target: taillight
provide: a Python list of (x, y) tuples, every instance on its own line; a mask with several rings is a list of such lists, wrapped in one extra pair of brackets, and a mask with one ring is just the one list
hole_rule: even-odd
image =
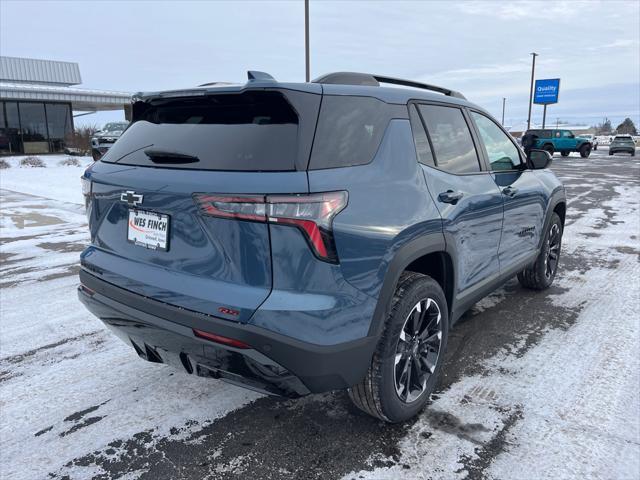
[(82, 175), (81, 179), (82, 193), (84, 198), (86, 214), (89, 220), (90, 214), (90, 201), (92, 190), (92, 181), (88, 178)]
[(334, 263), (338, 263), (338, 258), (333, 235), (332, 223), (335, 216), (346, 207), (348, 200), (348, 195), (346, 191), (338, 191), (312, 194), (255, 196), (251, 195), (232, 195), (194, 194), (194, 199), (199, 206), (202, 214), (211, 216), (294, 226), (303, 233), (315, 255), (322, 260)]

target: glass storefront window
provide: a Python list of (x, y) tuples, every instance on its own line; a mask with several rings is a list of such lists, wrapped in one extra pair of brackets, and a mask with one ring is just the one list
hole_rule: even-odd
[(3, 110), (3, 117), (4, 122), (0, 123), (0, 153), (20, 153), (22, 150), (20, 129), (20, 125), (17, 102), (0, 102), (0, 106)]
[(63, 152), (67, 140), (73, 136), (73, 123), (71, 105), (66, 103), (27, 102), (10, 101), (0, 101), (0, 154), (25, 153), (25, 154), (52, 153)]
[(19, 106), (23, 145), (24, 153), (30, 154), (37, 153), (45, 153), (49, 152), (47, 126), (44, 103), (32, 103), (20, 102)]
[(61, 152), (64, 150), (65, 140), (72, 134), (72, 125), (70, 108), (68, 104), (46, 104), (46, 113), (50, 147), (52, 152)]

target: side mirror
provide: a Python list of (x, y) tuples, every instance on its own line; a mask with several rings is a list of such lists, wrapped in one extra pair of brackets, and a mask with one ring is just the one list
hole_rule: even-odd
[(544, 150), (532, 149), (529, 154), (528, 159), (532, 169), (544, 169), (548, 167), (551, 163), (553, 158), (551, 154)]

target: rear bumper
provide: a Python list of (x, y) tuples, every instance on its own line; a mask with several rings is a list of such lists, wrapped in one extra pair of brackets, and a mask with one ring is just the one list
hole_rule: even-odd
[(612, 153), (618, 153), (618, 152), (631, 154), (635, 152), (635, 147), (613, 147), (615, 148), (611, 148), (608, 150)]
[[(236, 323), (177, 307), (139, 295), (106, 282), (81, 269), (78, 296), (85, 306), (137, 352), (139, 356), (149, 361), (172, 364), (197, 375), (218, 378), (262, 392), (287, 396), (295, 396), (347, 388), (359, 382), (367, 372), (376, 344), (376, 337), (369, 337), (334, 345), (317, 345), (304, 342), (252, 325)], [(253, 348), (240, 349), (200, 339), (194, 335), (193, 328), (242, 341)]]

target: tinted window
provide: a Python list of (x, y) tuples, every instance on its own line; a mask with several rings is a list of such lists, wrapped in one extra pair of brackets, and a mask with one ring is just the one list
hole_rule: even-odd
[(476, 172), (480, 171), (480, 165), (470, 131), (461, 110), (457, 108), (428, 105), (420, 105), (419, 107), (433, 145), (437, 167), (455, 174)]
[(475, 112), (470, 112), (477, 126), (489, 159), (491, 170), (495, 171), (504, 170), (509, 170), (517, 168), (521, 163), (519, 152), (517, 148), (510, 139), (492, 120), (485, 116)]
[(23, 137), (23, 141), (47, 141), (47, 129), (45, 113), (45, 108), (43, 103), (20, 103), (19, 107)]
[(529, 131), (525, 133), (530, 133), (535, 135), (539, 137), (540, 138), (550, 138), (552, 135), (550, 130), (529, 130)]
[(72, 132), (71, 115), (70, 106), (67, 104), (46, 104), (46, 108), (47, 122), (51, 151), (56, 152), (64, 150), (64, 142)]
[(415, 105), (410, 105), (409, 114), (413, 135), (419, 162), (426, 165), (433, 166), (435, 165), (431, 148), (427, 135)]
[(381, 140), (390, 118), (390, 114), (386, 103), (371, 97), (339, 96), (333, 96), (325, 95), (322, 100), (321, 109), (311, 156), (310, 169), (322, 169), (367, 164), (373, 159)]
[(18, 107), (16, 102), (5, 102), (5, 127), (0, 129), (0, 152), (7, 153), (20, 152), (22, 148), (21, 143), (20, 124), (19, 120)]
[[(298, 118), (294, 110), (280, 92), (251, 91), (239, 94), (213, 95), (202, 97), (159, 100), (147, 105), (134, 105), (136, 116), (135, 120), (103, 158), (107, 162), (117, 162), (123, 164), (160, 166), (167, 168), (186, 168), (216, 170), (245, 171), (294, 170), (298, 146)], [(171, 152), (196, 157), (197, 161), (190, 163), (154, 163), (143, 151), (150, 147), (152, 151)]]

